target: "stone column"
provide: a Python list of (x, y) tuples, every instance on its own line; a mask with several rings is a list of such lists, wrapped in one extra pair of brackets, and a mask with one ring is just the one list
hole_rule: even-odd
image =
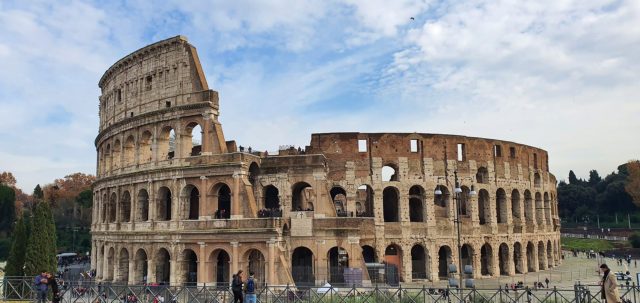
[(232, 260), (231, 273), (232, 275), (236, 273), (239, 270), (238, 265), (239, 258), (238, 254), (239, 248), (238, 250), (239, 244), (239, 242), (235, 241), (234, 242), (230, 242), (230, 243), (232, 247), (232, 254), (231, 258)]
[(500, 260), (499, 255), (500, 251), (499, 246), (492, 245), (492, 257), (491, 255), (492, 261), (492, 277), (499, 277), (500, 275)]
[(538, 252), (538, 248), (536, 244), (533, 244), (532, 258), (533, 266), (530, 266), (533, 268), (533, 272), (535, 272), (539, 271), (539, 267)]
[(402, 279), (406, 284), (406, 282), (410, 282), (413, 280), (412, 277), (412, 267), (411, 250), (411, 246), (401, 246), (402, 252), (401, 258), (402, 264), (401, 263), (402, 269)]
[(239, 171), (237, 171), (233, 173), (233, 179), (232, 200), (231, 215), (231, 219), (235, 219), (242, 218), (242, 214), (240, 196), (239, 191), (240, 193), (240, 180), (241, 176)]
[(133, 248), (131, 248), (129, 252), (128, 280), (128, 284), (131, 285), (135, 285), (137, 281), (135, 281), (136, 263), (135, 257), (135, 253), (133, 252)]
[(203, 122), (201, 127), (202, 131), (201, 154), (204, 155), (211, 155), (212, 153), (211, 141), (212, 137), (210, 133), (212, 128), (211, 119), (209, 116), (211, 114), (207, 113), (203, 113)]
[(105, 243), (104, 255), (103, 260), (103, 266), (102, 271), (103, 269), (103, 276), (102, 274), (103, 280), (107, 278), (108, 278), (108, 271), (109, 273), (108, 265), (109, 267), (108, 260), (108, 250)]
[(513, 259), (514, 250), (513, 246), (509, 245), (508, 246), (508, 254), (507, 258), (508, 262), (508, 269), (507, 271), (510, 276), (514, 275), (516, 273), (515, 268), (516, 267), (514, 257)]
[(96, 269), (96, 277), (99, 281), (102, 277), (104, 260), (104, 255), (100, 256), (101, 249), (102, 245), (103, 245), (101, 241), (96, 241), (97, 248), (95, 262), (92, 262), (92, 266)]
[(271, 240), (266, 242), (268, 247), (268, 269), (267, 267), (268, 272), (267, 283), (272, 285), (277, 283), (275, 280), (275, 260), (276, 250), (275, 252), (276, 245), (275, 240)]
[(199, 247), (198, 262), (197, 266), (198, 268), (198, 272), (197, 279), (199, 283), (202, 283), (211, 282), (207, 280), (207, 271), (206, 266), (208, 258), (206, 258), (205, 254), (206, 246), (205, 242), (198, 242)]
[(472, 255), (473, 261), (473, 266), (474, 278), (478, 278), (482, 276), (481, 271), (482, 266), (481, 257), (481, 246), (479, 247), (475, 247), (473, 251), (473, 257)]
[(156, 271), (156, 267), (155, 260), (152, 255), (151, 257), (148, 257), (147, 266), (147, 271), (146, 275), (147, 277), (147, 281), (146, 281), (148, 284), (157, 282), (156, 281), (156, 274), (155, 276)]

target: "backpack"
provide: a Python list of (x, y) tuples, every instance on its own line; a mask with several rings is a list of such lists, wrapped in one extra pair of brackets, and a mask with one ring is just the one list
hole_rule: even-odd
[(255, 287), (254, 283), (254, 279), (253, 278), (249, 278), (247, 282), (246, 291), (248, 293), (254, 293)]

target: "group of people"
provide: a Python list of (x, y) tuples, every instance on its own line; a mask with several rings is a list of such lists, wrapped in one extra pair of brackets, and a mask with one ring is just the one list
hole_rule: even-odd
[(230, 217), (230, 212), (223, 208), (224, 209), (219, 209), (215, 211), (214, 216), (215, 219), (229, 219)]
[(258, 217), (261, 218), (280, 217), (282, 217), (282, 210), (278, 208), (265, 208), (258, 211)]
[(40, 274), (35, 277), (34, 282), (36, 288), (37, 294), (37, 302), (42, 303), (46, 303), (49, 291), (51, 289), (53, 297), (52, 303), (60, 302), (61, 298), (61, 293), (57, 282), (56, 277), (49, 272), (43, 270)]
[(243, 281), (243, 272), (241, 269), (238, 273), (234, 274), (232, 279), (231, 288), (233, 295), (233, 303), (243, 303), (244, 301), (243, 290), (246, 297), (248, 303), (256, 303), (255, 286), (254, 272), (249, 272), (249, 276), (245, 284)]

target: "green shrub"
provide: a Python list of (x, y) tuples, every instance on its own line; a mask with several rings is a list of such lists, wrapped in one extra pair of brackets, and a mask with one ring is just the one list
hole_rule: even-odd
[(629, 238), (628, 239), (633, 248), (640, 248), (640, 233), (636, 232), (629, 236)]

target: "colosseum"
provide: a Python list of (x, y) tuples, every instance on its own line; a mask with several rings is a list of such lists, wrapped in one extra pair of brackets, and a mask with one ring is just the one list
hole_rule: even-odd
[(540, 271), (558, 265), (561, 260), (555, 177), (549, 172), (547, 151), (507, 141), (452, 135), (416, 133), (312, 133), (310, 143), (302, 149), (287, 145), (272, 153), (245, 148), (224, 136), (220, 118), (218, 93), (209, 88), (195, 48), (181, 35), (143, 47), (113, 64), (100, 79), (99, 132), (95, 141), (97, 152), (97, 180), (93, 186), (92, 263), (99, 281), (128, 284), (153, 283), (180, 285), (187, 283), (227, 285), (234, 271), (254, 271), (257, 281), (274, 285), (313, 285), (351, 283), (422, 283), (447, 279), (449, 263), (471, 265), (475, 279)]

